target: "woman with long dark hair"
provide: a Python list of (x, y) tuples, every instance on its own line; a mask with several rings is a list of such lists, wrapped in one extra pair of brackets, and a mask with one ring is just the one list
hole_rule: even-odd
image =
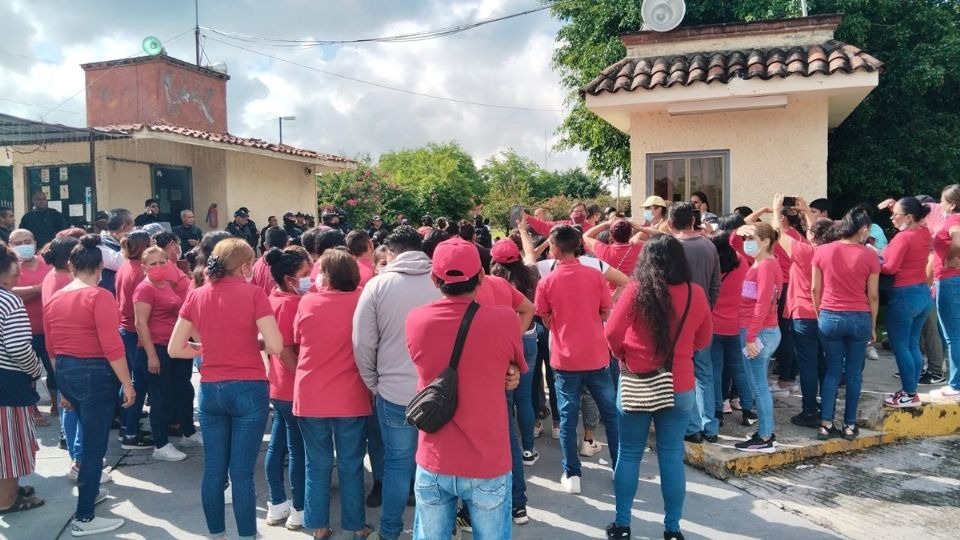
[[(821, 390), (821, 425), (818, 431), (818, 439), (825, 439), (840, 436), (847, 440), (854, 440), (859, 432), (856, 422), (862, 381), (865, 353), (868, 342), (875, 341), (875, 332), (879, 301), (878, 289), (880, 266), (878, 256), (864, 245), (870, 230), (871, 220), (865, 207), (859, 206), (848, 212), (836, 229), (839, 240), (817, 249), (813, 259), (812, 290), (814, 307), (818, 313), (820, 335), (826, 358), (826, 372)], [(841, 374), (845, 375), (845, 406), (842, 432), (833, 425), (836, 400)]]
[(657, 235), (645, 244), (631, 281), (606, 324), (605, 333), (611, 352), (630, 372), (641, 373), (657, 370), (672, 354), (674, 385), (674, 406), (654, 413), (627, 413), (622, 410), (619, 394), (620, 449), (614, 475), (616, 502), (616, 519), (605, 529), (609, 539), (630, 539), (631, 512), (638, 483), (640, 462), (646, 447), (650, 423), (655, 425), (656, 451), (660, 472), (660, 482), (665, 508), (665, 539), (681, 540), (680, 523), (685, 493), (684, 436), (690, 415), (696, 404), (693, 369), (693, 352), (707, 346), (711, 341), (712, 323), (710, 309), (705, 293), (700, 286), (692, 282), (692, 273), (679, 241), (668, 235)]
[(135, 389), (138, 395), (136, 404), (122, 413), (123, 426), (121, 430), (121, 448), (127, 450), (148, 449), (154, 447), (154, 440), (140, 434), (140, 416), (148, 389), (147, 381), (149, 377), (146, 361), (140, 366), (135, 362), (138, 348), (138, 335), (135, 323), (134, 302), (133, 298), (135, 289), (145, 278), (141, 260), (142, 253), (151, 245), (151, 237), (146, 231), (138, 230), (131, 232), (121, 240), (121, 252), (126, 260), (116, 273), (115, 284), (116, 298), (120, 313), (120, 335), (124, 345), (125, 353)]
[(950, 365), (950, 377), (946, 386), (933, 391), (930, 395), (952, 400), (960, 400), (960, 185), (954, 184), (945, 188), (942, 193), (940, 207), (946, 217), (941, 228), (934, 238), (934, 270), (936, 283), (937, 305), (942, 333), (947, 346)]

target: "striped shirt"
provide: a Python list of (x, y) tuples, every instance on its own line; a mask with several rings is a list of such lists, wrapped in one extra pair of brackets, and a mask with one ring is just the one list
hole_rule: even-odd
[(20, 298), (7, 290), (0, 289), (0, 369), (21, 372), (36, 380), (41, 374), (41, 364), (32, 346), (32, 333), (29, 319), (24, 304)]

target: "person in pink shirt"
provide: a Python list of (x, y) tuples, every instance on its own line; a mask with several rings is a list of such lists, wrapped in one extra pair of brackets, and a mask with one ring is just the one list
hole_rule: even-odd
[(360, 273), (360, 286), (361, 288), (376, 275), (373, 258), (374, 248), (373, 244), (369, 236), (365, 231), (359, 230), (354, 230), (346, 235), (345, 244), (347, 248), (357, 261)]
[(176, 235), (171, 232), (165, 231), (154, 233), (151, 239), (154, 245), (163, 249), (167, 257), (166, 265), (170, 267), (166, 272), (167, 278), (173, 290), (183, 300), (190, 288), (190, 279), (178, 264), (182, 257), (181, 245), (180, 240)]
[(558, 225), (550, 232), (551, 254), (557, 261), (556, 269), (538, 283), (535, 302), (537, 313), (552, 335), (550, 364), (553, 368), (560, 412), (560, 435), (563, 472), (560, 483), (568, 493), (577, 494), (581, 492), (580, 480), (581, 469), (577, 443), (577, 428), (582, 390), (585, 386), (594, 399), (604, 422), (612, 465), (616, 467), (619, 429), (615, 400), (616, 392), (610, 373), (610, 356), (603, 334), (603, 322), (608, 317), (611, 307), (610, 293), (602, 274), (581, 264), (575, 255), (581, 244), (581, 234), (572, 225)]
[(365, 538), (375, 533), (374, 528), (365, 522), (363, 459), (366, 448), (365, 430), (368, 416), (372, 414), (371, 394), (361, 378), (354, 357), (352, 341), (352, 321), (361, 294), (359, 269), (356, 261), (346, 250), (330, 249), (318, 260), (322, 285), (317, 292), (308, 294), (300, 303), (293, 325), (293, 340), (300, 348), (293, 390), (293, 414), (299, 418), (299, 425), (303, 438), (306, 461), (305, 511), (304, 526), (314, 530), (314, 538), (330, 538), (332, 531), (330, 516), (330, 491), (335, 451), (339, 483), (341, 528), (352, 532), (354, 538)]
[(931, 396), (954, 401), (960, 400), (960, 185), (954, 184), (945, 188), (941, 195), (940, 207), (945, 218), (942, 225), (933, 240), (934, 258), (934, 270), (940, 326), (947, 346), (947, 352), (950, 362), (950, 376), (946, 386), (931, 392)]
[[(643, 247), (643, 243), (640, 239), (640, 235), (635, 235), (635, 227), (627, 219), (617, 218), (612, 221), (608, 221), (595, 226), (584, 233), (583, 240), (588, 251), (592, 252), (596, 257), (618, 270), (629, 276), (633, 274), (639, 255)], [(609, 230), (610, 243), (606, 244), (595, 238), (604, 230)], [(610, 287), (612, 295), (616, 289), (611, 283)]]
[(121, 433), (121, 447), (126, 450), (148, 449), (154, 447), (154, 441), (146, 435), (141, 435), (139, 427), (143, 398), (147, 393), (147, 371), (138, 371), (134, 362), (137, 355), (138, 339), (135, 319), (133, 295), (136, 288), (143, 280), (145, 276), (140, 258), (145, 249), (151, 245), (150, 235), (142, 230), (136, 230), (129, 233), (121, 242), (121, 252), (126, 260), (117, 272), (115, 278), (116, 301), (120, 311), (120, 335), (125, 347), (126, 355), (134, 386), (140, 398), (140, 406), (135, 406), (123, 411)]
[(527, 224), (539, 235), (545, 237), (549, 236), (552, 228), (558, 225), (575, 225), (580, 226), (587, 230), (596, 225), (596, 220), (599, 216), (599, 212), (590, 221), (588, 214), (588, 208), (585, 202), (577, 202), (571, 208), (568, 220), (550, 221), (545, 221), (529, 214), (525, 215)]
[[(204, 438), (204, 459), (201, 497), (209, 534), (216, 540), (225, 539), (224, 491), (229, 471), (238, 536), (251, 537), (256, 536), (256, 495), (254, 485), (254, 471), (269, 411), (269, 385), (261, 353), (281, 354), (282, 336), (264, 290), (245, 281), (251, 276), (255, 258), (253, 248), (242, 238), (226, 238), (217, 243), (207, 261), (205, 285), (190, 291), (181, 309), (168, 346), (171, 358), (193, 359), (202, 349), (203, 362), (200, 367), (199, 419)], [(200, 343), (189, 343), (195, 334), (199, 336)]]
[[(812, 291), (814, 307), (818, 314), (819, 328), (826, 359), (826, 371), (821, 391), (821, 425), (818, 429), (818, 438), (823, 440), (839, 436), (851, 441), (858, 436), (857, 417), (865, 353), (868, 342), (875, 341), (875, 332), (879, 301), (878, 287), (880, 264), (877, 254), (864, 245), (869, 235), (871, 220), (865, 207), (858, 206), (847, 213), (839, 225), (835, 226), (837, 241), (817, 248), (813, 258)], [(835, 404), (841, 375), (846, 379), (843, 427), (839, 432), (834, 425)]]
[[(270, 496), (267, 512), (267, 525), (285, 525), (289, 530), (299, 530), (304, 524), (305, 461), (303, 440), (297, 418), (293, 415), (294, 381), (297, 367), (299, 348), (294, 339), (294, 323), (301, 300), (310, 288), (311, 282), (309, 275), (312, 266), (306, 250), (298, 246), (292, 246), (282, 251), (276, 248), (268, 250), (263, 258), (269, 266), (275, 286), (272, 290), (269, 299), (283, 339), (283, 349), (279, 355), (270, 355), (268, 376), (270, 384), (270, 397), (274, 412), (270, 440), (264, 460), (264, 467)], [(287, 500), (284, 485), (284, 456), (289, 455), (289, 476), (292, 500)]]
[(266, 255), (272, 249), (282, 250), (288, 246), (290, 238), (286, 231), (279, 227), (270, 227), (265, 233), (266, 246), (264, 255), (260, 257), (254, 265), (251, 283), (262, 288), (269, 297), (276, 286), (276, 282), (273, 277), (270, 266), (266, 259)]
[(894, 282), (890, 294), (886, 319), (886, 326), (891, 347), (894, 352), (900, 374), (902, 389), (885, 397), (884, 405), (895, 408), (918, 407), (921, 403), (917, 391), (923, 367), (923, 358), (920, 348), (920, 337), (928, 314), (933, 304), (927, 280), (926, 268), (932, 247), (930, 231), (921, 223), (929, 212), (929, 208), (924, 206), (914, 197), (905, 197), (893, 204), (891, 220), (898, 231), (884, 251), (881, 273), (894, 276)]

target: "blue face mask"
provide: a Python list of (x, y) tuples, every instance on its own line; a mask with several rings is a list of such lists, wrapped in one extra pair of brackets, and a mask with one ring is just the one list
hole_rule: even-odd
[(17, 255), (19, 259), (24, 260), (29, 260), (34, 258), (36, 251), (36, 246), (32, 244), (28, 244), (22, 245), (13, 246), (13, 250)]
[(312, 282), (309, 276), (299, 278), (298, 283), (297, 290), (300, 295), (303, 295), (307, 293), (309, 289), (312, 284)]
[(751, 257), (755, 257), (759, 252), (759, 246), (757, 240), (748, 240), (744, 242), (744, 252)]
[(648, 222), (652, 222), (654, 215), (652, 210), (644, 210), (643, 215), (645, 221)]

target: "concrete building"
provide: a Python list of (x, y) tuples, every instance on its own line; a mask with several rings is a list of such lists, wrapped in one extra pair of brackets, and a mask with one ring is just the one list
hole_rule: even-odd
[[(18, 217), (30, 209), (30, 194), (39, 190), (47, 192), (51, 207), (60, 209), (73, 224), (91, 221), (96, 211), (122, 207), (141, 213), (145, 199), (152, 197), (160, 201), (161, 220), (179, 225), (179, 211), (188, 208), (195, 210), (197, 222), (204, 230), (224, 228), (238, 207), (248, 207), (254, 220), (265, 225), (267, 216), (293, 209), (316, 213), (317, 174), (356, 168), (354, 160), (227, 133), (226, 74), (161, 55), (82, 65), (87, 79), (87, 128), (79, 128), (49, 124), (0, 115), (0, 166), (6, 165), (12, 186), (14, 210)], [(204, 218), (218, 216), (216, 222)]]
[(878, 84), (882, 62), (855, 47), (835, 40), (833, 35), (842, 17), (836, 14), (793, 19), (683, 27), (664, 33), (644, 31), (621, 35), (627, 53), (624, 59), (610, 66), (581, 90), (588, 109), (630, 136), (633, 215), (641, 215), (640, 205), (648, 195), (658, 195), (669, 201), (689, 200), (692, 191), (706, 192), (714, 213), (729, 212), (735, 206), (768, 207), (776, 191), (811, 199), (827, 195), (827, 131), (838, 126)]

